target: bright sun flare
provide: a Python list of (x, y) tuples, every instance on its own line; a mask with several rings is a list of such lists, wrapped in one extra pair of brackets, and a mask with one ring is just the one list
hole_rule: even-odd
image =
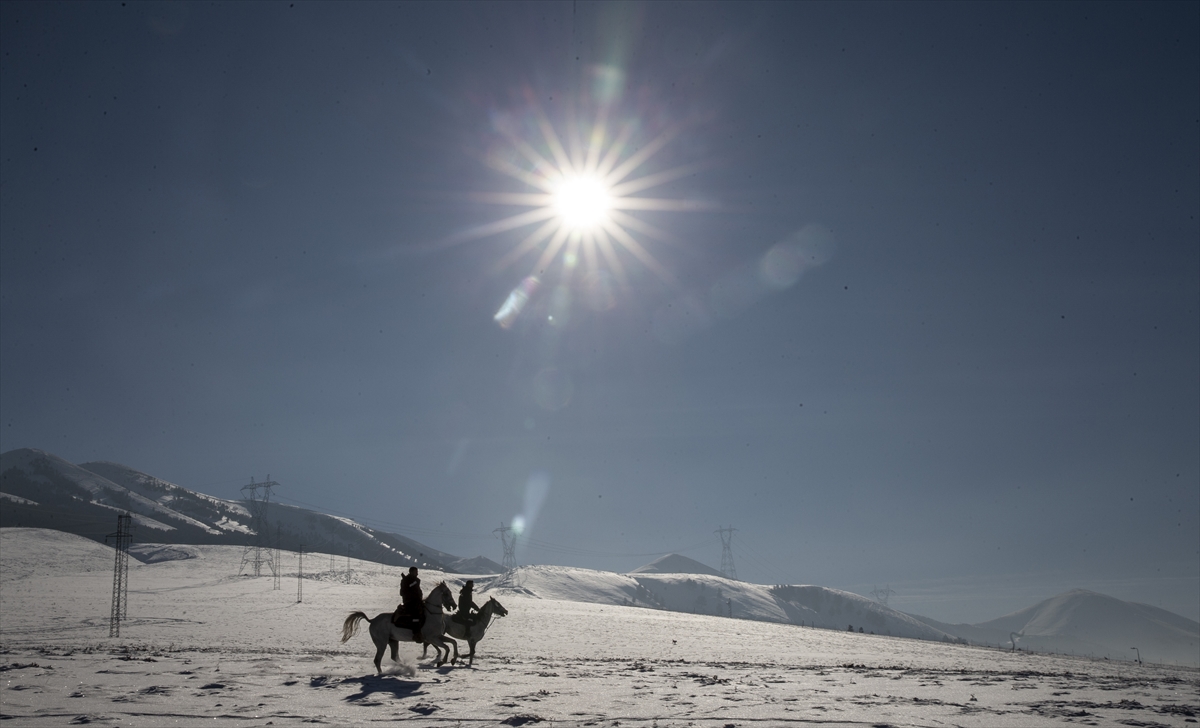
[(610, 109), (602, 109), (592, 124), (570, 123), (561, 135), (530, 95), (529, 117), (500, 116), (495, 128), (506, 138), (507, 144), (494, 146), (486, 158), (487, 165), (525, 186), (528, 191), (471, 194), (475, 201), (527, 209), (463, 231), (447, 242), (464, 242), (531, 227), (532, 231), (519, 240), (494, 264), (495, 273), (536, 255), (531, 270), (494, 317), (502, 327), (510, 327), (546, 278), (557, 281), (556, 290), (612, 279), (619, 291), (632, 290), (626, 266), (637, 263), (671, 286), (675, 279), (642, 241), (672, 242), (672, 235), (635, 214), (639, 212), (678, 212), (714, 209), (709, 202), (648, 196), (644, 192), (694, 173), (703, 163), (692, 163), (647, 172), (646, 165), (673, 139), (680, 127), (667, 128), (652, 139), (635, 139), (642, 124), (631, 118), (614, 129), (609, 118)]
[(608, 189), (600, 179), (588, 176), (576, 176), (563, 179), (553, 194), (553, 207), (564, 224), (573, 230), (580, 231), (588, 230), (604, 224), (607, 220), (609, 208), (611, 203)]

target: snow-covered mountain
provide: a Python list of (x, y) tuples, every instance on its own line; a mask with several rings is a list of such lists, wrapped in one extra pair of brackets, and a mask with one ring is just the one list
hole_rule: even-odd
[(702, 563), (679, 554), (671, 553), (658, 558), (652, 562), (629, 572), (633, 574), (648, 574), (659, 573), (682, 574), (702, 574), (719, 577), (723, 575), (720, 572)]
[[(0, 525), (49, 528), (76, 534), (99, 541), (116, 529), (116, 515), (128, 511), (133, 516), (136, 542), (151, 543), (253, 545), (256, 525), (244, 502), (226, 500), (198, 493), (123, 465), (109, 462), (93, 462), (77, 465), (42, 450), (24, 448), (0, 454)], [(488, 560), (468, 560), (434, 549), (399, 534), (372, 529), (353, 520), (272, 502), (267, 510), (265, 544), (291, 550), (317, 551), (394, 565), (413, 564), (457, 572), (454, 563), (473, 573), (494, 573), (501, 570)]]
[[(711, 567), (677, 554), (669, 554), (627, 574), (559, 566), (526, 566), (490, 579), (487, 588), (547, 599), (630, 606), (801, 625), (929, 640), (1004, 646), (1015, 636), (1018, 648), (1031, 651), (1069, 653), (1128, 660), (1136, 658), (1135, 646), (1145, 661), (1200, 665), (1200, 623), (1152, 606), (1128, 602), (1085, 590), (1070, 591), (1004, 617), (977, 624), (946, 624), (929, 618), (905, 614), (857, 594), (816, 586), (763, 586), (725, 579)], [(244, 503), (203, 495), (116, 463), (94, 462), (79, 466), (40, 450), (22, 449), (0, 454), (0, 525), (55, 529), (101, 541), (115, 529), (115, 515), (129, 510), (135, 521), (135, 541), (144, 544), (209, 544), (243, 546), (255, 542), (254, 522)], [(415, 564), (458, 574), (496, 575), (504, 569), (484, 556), (466, 560), (431, 548), (400, 535), (371, 529), (355, 521), (273, 502), (268, 518), (268, 543), (289, 550), (306, 550), (399, 566)], [(131, 551), (138, 559), (161, 558), (161, 550), (136, 548)]]
[[(489, 581), (485, 589), (498, 593), (512, 593), (546, 599), (640, 607), (680, 612), (801, 625), (928, 640), (959, 642), (965, 641), (879, 603), (852, 593), (816, 586), (791, 586), (775, 587), (746, 583), (704, 573), (649, 573), (640, 571), (624, 574), (561, 566), (524, 566)], [(703, 564), (679, 557), (681, 565), (705, 568)]]
[(1018, 648), (1032, 651), (1087, 655), (1126, 660), (1135, 659), (1138, 653), (1144, 661), (1200, 665), (1200, 623), (1153, 606), (1125, 601), (1087, 590), (1078, 589), (1063, 593), (1000, 618), (972, 625), (950, 625), (919, 617), (926, 624), (959, 636), (975, 644), (1011, 645), (1014, 638)]

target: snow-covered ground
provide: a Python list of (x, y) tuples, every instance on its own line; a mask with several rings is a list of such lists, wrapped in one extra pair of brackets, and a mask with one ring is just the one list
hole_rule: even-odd
[[(340, 643), (342, 621), (354, 609), (373, 615), (395, 608), (400, 569), (356, 561), (347, 573), (345, 558), (306, 554), (303, 602), (298, 603), (295, 555), (284, 555), (285, 575), (276, 591), (272, 579), (235, 576), (242, 555), (239, 546), (140, 546), (143, 563), (130, 559), (129, 613), (118, 638), (108, 638), (113, 552), (103, 545), (61, 532), (4, 528), (0, 535), (0, 713), (17, 725), (97, 724), (131, 726), (354, 724), (405, 720), (419, 725), (700, 726), (804, 724), (890, 726), (1194, 725), (1200, 718), (1200, 670), (1021, 653), (935, 642), (629, 606), (629, 576), (575, 570), (559, 579), (549, 569), (535, 570), (476, 594), (477, 603), (494, 595), (511, 613), (493, 624), (472, 667), (431, 665), (416, 645), (402, 645), (400, 665), (385, 658), (383, 677), (374, 675), (373, 648), (364, 629), (348, 643)], [(596, 591), (612, 594), (609, 603), (570, 600)], [(688, 579), (659, 574), (653, 576), (682, 590)], [(426, 592), (443, 576), (423, 571)], [(546, 599), (551, 590), (570, 592)]]

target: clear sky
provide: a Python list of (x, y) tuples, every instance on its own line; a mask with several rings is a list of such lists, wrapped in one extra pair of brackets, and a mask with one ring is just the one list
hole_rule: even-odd
[[(113, 460), (202, 492), (232, 498), (252, 476), (280, 481), (279, 497), (391, 528), (456, 555), (502, 557), (493, 528), (523, 521), (518, 561), (628, 570), (671, 550), (719, 566), (718, 526), (733, 526), (737, 576), (762, 583), (815, 583), (863, 592), (890, 583), (895, 606), (947, 620), (985, 620), (1077, 586), (1200, 615), (1200, 4), (439, 3), (117, 3), (0, 3), (0, 448), (39, 447), (75, 462)], [(578, 169), (607, 193), (607, 209), (577, 211), (557, 196)], [(527, 212), (524, 226), (487, 225)]]

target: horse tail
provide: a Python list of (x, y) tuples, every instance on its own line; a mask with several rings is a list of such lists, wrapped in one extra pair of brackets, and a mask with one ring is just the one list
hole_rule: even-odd
[(360, 620), (365, 620), (370, 622), (369, 617), (364, 613), (360, 611), (356, 611), (351, 613), (344, 622), (343, 629), (342, 642), (345, 643), (356, 634), (358, 626)]

